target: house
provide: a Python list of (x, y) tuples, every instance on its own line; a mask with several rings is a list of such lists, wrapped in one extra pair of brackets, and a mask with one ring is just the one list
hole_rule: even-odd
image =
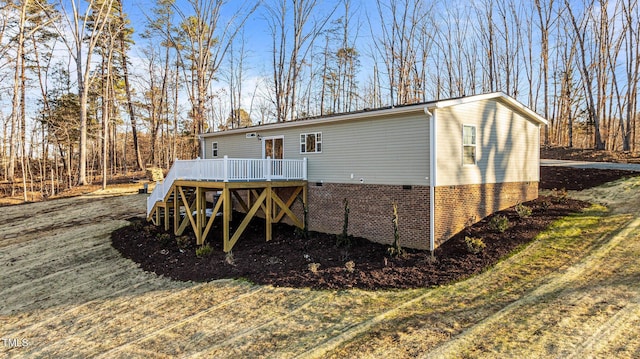
[[(344, 199), (349, 203), (349, 234), (385, 244), (393, 241), (392, 204), (398, 204), (400, 241), (402, 246), (432, 250), (462, 229), (495, 212), (538, 197), (540, 126), (546, 124), (545, 119), (507, 95), (500, 92), (460, 98), (277, 123), (200, 135), (203, 159), (242, 158), (307, 160), (308, 224), (310, 230), (331, 233), (341, 233), (344, 219)], [(302, 213), (299, 205), (291, 211)]]
[[(166, 179), (157, 185), (147, 201), (147, 217), (158, 225), (162, 222), (168, 231), (172, 217), (174, 232), (179, 235), (189, 226), (194, 229), (198, 244), (202, 244), (217, 217), (222, 215), (224, 251), (230, 251), (251, 219), (258, 214), (266, 219), (265, 238), (271, 239), (271, 224), (286, 220), (299, 227), (307, 225), (310, 230), (337, 234), (343, 231), (345, 199), (349, 206), (349, 234), (384, 243), (391, 243), (394, 237), (392, 223), (393, 203), (398, 205), (400, 244), (405, 247), (433, 250), (462, 229), (497, 211), (538, 197), (540, 128), (547, 121), (511, 97), (499, 92), (460, 98), (269, 124), (200, 135), (202, 152), (201, 159), (175, 162)], [(245, 213), (244, 219), (233, 234), (229, 225), (233, 213)]]

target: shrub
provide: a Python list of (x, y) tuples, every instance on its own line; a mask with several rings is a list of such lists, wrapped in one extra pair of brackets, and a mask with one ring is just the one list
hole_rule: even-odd
[(144, 226), (143, 222), (138, 220), (132, 223), (132, 229), (138, 232), (142, 230), (143, 230)]
[(486, 248), (486, 244), (484, 242), (482, 238), (470, 237), (466, 236), (465, 239), (465, 244), (466, 242), (468, 252), (473, 254), (477, 254), (481, 252)]
[(312, 262), (314, 263), (309, 263), (308, 266), (309, 271), (313, 273), (313, 274), (317, 274), (319, 270), (320, 266), (320, 263)]
[(233, 253), (230, 251), (226, 253), (225, 258), (225, 262), (230, 265), (233, 266), (235, 265), (235, 261)]
[(170, 234), (168, 233), (158, 233), (157, 235), (156, 233), (156, 238), (160, 243), (164, 245), (168, 245), (171, 243), (172, 239)]
[(529, 207), (521, 203), (518, 203), (515, 208), (516, 213), (517, 213), (520, 218), (528, 218), (532, 213), (532, 209)]
[(552, 205), (552, 202), (548, 199), (544, 199), (540, 204), (540, 206), (543, 211), (547, 211)]
[(204, 257), (205, 257), (211, 254), (213, 250), (211, 246), (207, 243), (196, 249), (196, 256), (201, 258)]
[(349, 214), (350, 210), (348, 201), (345, 197), (343, 201), (344, 207), (344, 214), (343, 229), (341, 234), (337, 235), (336, 240), (336, 247), (344, 246), (348, 247), (352, 244), (348, 235)]
[(508, 228), (509, 227), (509, 223), (508, 218), (502, 215), (497, 215), (495, 216), (494, 216), (490, 219), (488, 224), (490, 229), (496, 232), (501, 233), (505, 232)]
[(181, 249), (186, 249), (191, 241), (191, 239), (189, 236), (185, 235), (184, 235), (176, 238), (176, 242), (177, 246)]
[(554, 188), (551, 193), (551, 198), (558, 203), (565, 203), (568, 197), (568, 194), (565, 188), (557, 189)]
[(353, 261), (349, 261), (345, 263), (345, 267), (348, 272), (353, 273), (355, 269), (355, 263)]
[(399, 229), (398, 225), (399, 219), (397, 203), (393, 203), (393, 214), (392, 219), (394, 238), (393, 245), (387, 249), (388, 253), (392, 256), (397, 257), (395, 256), (400, 256), (404, 254), (404, 250), (401, 248), (399, 240)]

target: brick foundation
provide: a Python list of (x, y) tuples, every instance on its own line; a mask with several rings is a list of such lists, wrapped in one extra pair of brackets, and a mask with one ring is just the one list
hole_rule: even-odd
[[(309, 207), (308, 220), (309, 230), (327, 233), (338, 234), (342, 232), (344, 220), (344, 198), (348, 199), (350, 208), (348, 233), (354, 236), (363, 237), (376, 242), (387, 244), (393, 244), (392, 203), (398, 203), (400, 244), (404, 247), (420, 249), (429, 249), (429, 186), (412, 186), (364, 184), (308, 183), (308, 201)], [(477, 222), (492, 213), (538, 197), (538, 182), (520, 182), (514, 183), (450, 186), (435, 187), (435, 243), (437, 247), (467, 226)], [(292, 188), (277, 188), (278, 195), (285, 201), (292, 192)], [(302, 204), (297, 200), (292, 209), (295, 214), (302, 220)], [(291, 223), (285, 216), (284, 223)]]
[(508, 208), (522, 202), (538, 198), (538, 182), (515, 182), (513, 183), (485, 184), (435, 187), (435, 241), (436, 247), (466, 227), (481, 220), (485, 217), (500, 210)]
[(393, 211), (392, 203), (398, 203), (400, 244), (404, 247), (423, 249), (429, 249), (429, 186), (415, 186), (360, 184), (347, 184), (325, 183), (321, 186), (314, 183), (309, 183), (309, 216), (308, 220), (310, 229), (316, 231), (337, 234), (342, 232), (344, 220), (344, 208), (343, 199), (348, 199), (350, 208), (348, 233), (354, 236), (363, 237), (376, 242), (389, 244), (393, 243), (393, 227), (392, 223)]

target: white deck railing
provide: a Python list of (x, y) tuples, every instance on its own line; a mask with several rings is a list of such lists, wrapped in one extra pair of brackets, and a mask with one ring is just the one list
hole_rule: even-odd
[(165, 179), (156, 183), (155, 188), (147, 199), (147, 217), (151, 212), (155, 203), (164, 199), (171, 188), (174, 181), (179, 180), (210, 181), (228, 182), (233, 181), (261, 181), (284, 180), (307, 180), (307, 159), (298, 160), (282, 159), (239, 159), (226, 157), (221, 159), (176, 160)]

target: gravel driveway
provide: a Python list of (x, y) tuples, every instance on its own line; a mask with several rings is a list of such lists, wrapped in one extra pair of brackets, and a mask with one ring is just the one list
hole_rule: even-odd
[(588, 162), (584, 161), (564, 160), (544, 159), (540, 159), (540, 166), (559, 167), (589, 168), (600, 169), (622, 170), (635, 171), (640, 172), (640, 164), (617, 163), (605, 162)]

